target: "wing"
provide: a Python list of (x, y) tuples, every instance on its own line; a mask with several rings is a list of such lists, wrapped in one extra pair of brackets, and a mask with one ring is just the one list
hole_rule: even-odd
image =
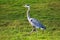
[(35, 24), (33, 26), (37, 27), (38, 28), (45, 28), (45, 26), (43, 26), (40, 22), (33, 18), (31, 20), (32, 24)]

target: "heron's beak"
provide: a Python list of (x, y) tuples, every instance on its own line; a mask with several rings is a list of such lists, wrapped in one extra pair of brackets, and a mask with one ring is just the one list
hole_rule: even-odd
[(22, 6), (25, 7), (25, 5)]
[(26, 7), (26, 5), (23, 6)]

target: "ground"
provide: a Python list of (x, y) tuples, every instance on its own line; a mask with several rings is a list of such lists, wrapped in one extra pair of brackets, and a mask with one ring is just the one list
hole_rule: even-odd
[[(0, 0), (0, 40), (60, 40), (60, 0)], [(30, 34), (28, 34), (32, 29), (32, 27), (29, 23), (27, 19), (26, 14), (27, 9), (23, 7), (25, 4), (29, 4), (31, 6), (30, 15), (32, 17), (38, 20), (45, 26), (46, 26), (46, 31), (45, 29), (43, 34), (43, 31), (41, 29), (37, 29), (37, 31)]]

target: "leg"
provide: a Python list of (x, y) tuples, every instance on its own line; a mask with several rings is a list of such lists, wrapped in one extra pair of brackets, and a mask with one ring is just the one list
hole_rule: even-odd
[(44, 34), (44, 30), (42, 30), (42, 34)]
[(36, 32), (36, 29), (34, 25), (33, 28), (31, 32), (30, 33), (34, 32), (35, 30)]
[(33, 30), (31, 31), (36, 31), (36, 29), (33, 25)]
[(24, 35), (29, 35), (33, 32), (37, 30), (36, 29), (33, 25), (33, 27), (32, 31)]

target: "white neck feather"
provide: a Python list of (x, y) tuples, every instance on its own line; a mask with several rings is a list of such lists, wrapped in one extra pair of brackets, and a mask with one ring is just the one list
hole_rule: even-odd
[(27, 14), (27, 18), (29, 21), (30, 17), (30, 13), (29, 15), (30, 11), (30, 7), (28, 7)]

